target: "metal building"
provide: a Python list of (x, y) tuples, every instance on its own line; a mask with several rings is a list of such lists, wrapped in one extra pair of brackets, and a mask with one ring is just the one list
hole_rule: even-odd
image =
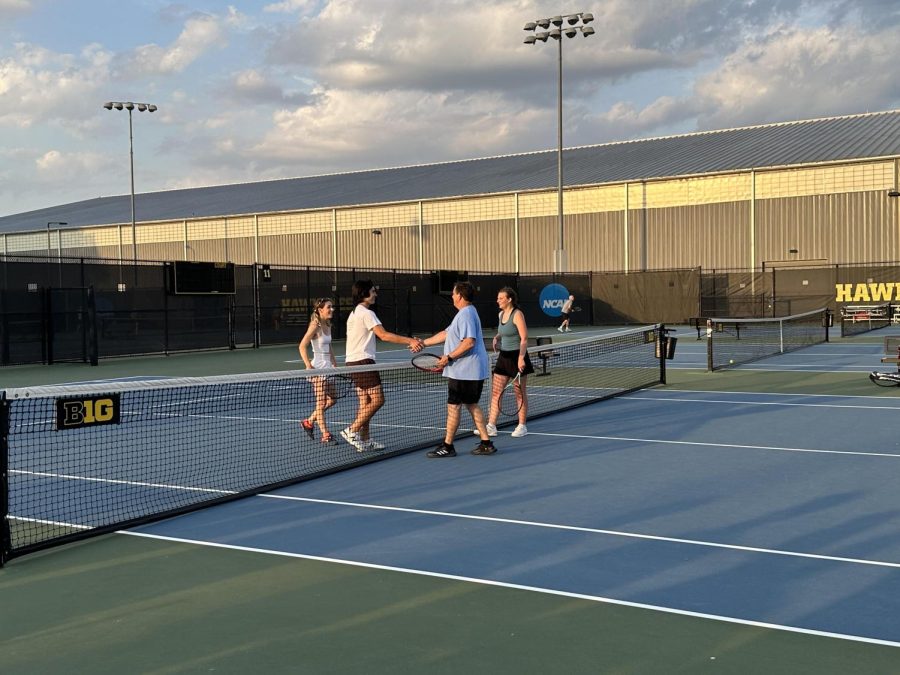
[[(768, 263), (850, 264), (900, 260), (900, 110), (765, 125), (565, 149), (564, 243), (571, 271), (631, 271), (678, 268), (761, 269)], [(98, 198), (0, 218), (0, 253), (155, 260), (187, 260), (420, 270), (447, 269), (507, 272), (550, 272), (557, 239), (556, 150), (462, 161), (251, 183), (137, 194), (134, 249), (129, 195)]]

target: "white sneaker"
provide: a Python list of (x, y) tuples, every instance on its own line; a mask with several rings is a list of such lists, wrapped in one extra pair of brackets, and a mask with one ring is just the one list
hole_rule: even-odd
[(511, 434), (512, 437), (523, 437), (527, 435), (527, 427), (523, 424), (518, 424), (514, 430)]
[(349, 427), (340, 432), (341, 437), (348, 443), (354, 447), (359, 452), (364, 452), (366, 448), (365, 442), (361, 440), (358, 433), (351, 431)]
[(571, 332), (569, 328), (567, 327), (566, 327), (564, 332)]
[(557, 328), (558, 332), (564, 332), (564, 328), (561, 326), (560, 326)]
[(375, 451), (385, 450), (385, 445), (378, 442), (370, 438), (367, 442), (366, 440), (367, 449)]
[[(497, 429), (495, 425), (490, 423), (486, 423), (486, 428), (488, 435), (492, 437), (497, 435)], [(473, 430), (474, 435), (479, 436), (481, 435), (477, 428)]]

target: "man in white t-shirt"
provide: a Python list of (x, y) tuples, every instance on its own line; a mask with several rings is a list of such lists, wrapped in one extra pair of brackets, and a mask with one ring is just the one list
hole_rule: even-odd
[(468, 408), (482, 442), (471, 452), (475, 455), (489, 455), (495, 453), (496, 449), (487, 432), (485, 417), (479, 403), (482, 394), (484, 382), (489, 376), (489, 359), (485, 348), (479, 315), (472, 302), (474, 298), (474, 286), (468, 282), (457, 282), (453, 288), (452, 297), (454, 306), (458, 312), (447, 329), (422, 341), (423, 347), (444, 343), (443, 356), (437, 364), (443, 368), (442, 374), (448, 381), (447, 417), (444, 442), (425, 455), (429, 458), (456, 457), (456, 451), (453, 443), (459, 427), (462, 406)]
[[(387, 331), (371, 308), (377, 300), (377, 288), (371, 280), (358, 280), (353, 284), (352, 293), (354, 308), (347, 321), (347, 327), (345, 365), (352, 366), (374, 364), (376, 353), (376, 338), (389, 342), (407, 345), (414, 353), (422, 349), (419, 339), (404, 337)], [(349, 375), (356, 386), (359, 399), (359, 408), (354, 422), (340, 433), (343, 439), (360, 451), (385, 449), (383, 445), (370, 438), (369, 422), (385, 402), (380, 376), (376, 370)]]

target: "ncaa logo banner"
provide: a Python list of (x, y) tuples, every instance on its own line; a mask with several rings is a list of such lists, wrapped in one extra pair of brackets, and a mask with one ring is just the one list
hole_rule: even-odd
[(92, 426), (120, 424), (120, 394), (109, 394), (104, 396), (85, 398), (87, 397), (65, 398), (56, 399), (56, 431), (68, 430)]
[(561, 308), (569, 296), (569, 292), (566, 287), (560, 284), (553, 283), (546, 286), (540, 291), (539, 301), (541, 310), (546, 314), (553, 317), (559, 317), (561, 314)]

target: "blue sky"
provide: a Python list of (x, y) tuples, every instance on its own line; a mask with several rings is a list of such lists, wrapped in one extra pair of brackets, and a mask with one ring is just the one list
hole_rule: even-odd
[(789, 120), (900, 108), (900, 2), (893, 0), (592, 0), (573, 4), (532, 0), (416, 0), (283, 0), (244, 2), (137, 0), (0, 0), (0, 216), (129, 191), (127, 114), (101, 108), (109, 100), (155, 103), (158, 113), (134, 113), (135, 184), (138, 192), (454, 160), (554, 148), (556, 143), (556, 44), (523, 45), (524, 22), (559, 13), (592, 12), (596, 35), (564, 41), (564, 144), (571, 146)]

